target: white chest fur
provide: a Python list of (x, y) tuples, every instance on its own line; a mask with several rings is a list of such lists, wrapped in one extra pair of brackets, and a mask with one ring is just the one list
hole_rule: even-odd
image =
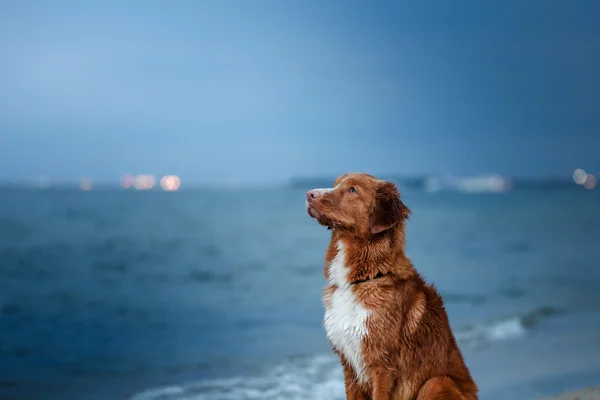
[(362, 351), (362, 340), (368, 334), (366, 322), (370, 312), (357, 300), (352, 288), (347, 279), (348, 270), (345, 261), (345, 251), (342, 243), (338, 243), (338, 253), (329, 266), (329, 283), (336, 288), (329, 299), (324, 321), (327, 336), (332, 345), (343, 355), (353, 368), (360, 382), (366, 382), (367, 378)]

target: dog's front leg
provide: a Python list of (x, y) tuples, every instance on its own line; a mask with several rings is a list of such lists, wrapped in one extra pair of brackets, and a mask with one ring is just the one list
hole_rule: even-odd
[(343, 366), (344, 379), (346, 395), (346, 400), (371, 400), (368, 394), (360, 384), (358, 383), (356, 375), (353, 369), (343, 356), (340, 356), (342, 366)]
[(388, 372), (384, 370), (380, 371), (374, 370), (371, 376), (372, 380), (372, 400), (392, 400), (392, 394), (395, 382)]

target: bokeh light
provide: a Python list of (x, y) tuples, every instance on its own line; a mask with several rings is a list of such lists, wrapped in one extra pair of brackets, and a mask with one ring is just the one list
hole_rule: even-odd
[(179, 176), (175, 175), (167, 175), (162, 178), (160, 183), (163, 190), (168, 191), (175, 191), (179, 189), (181, 182)]
[(590, 190), (595, 188), (597, 183), (597, 179), (594, 175), (590, 174), (587, 174), (587, 176), (584, 185), (585, 188)]
[(130, 174), (126, 173), (127, 174), (123, 174), (120, 179), (120, 183), (123, 188), (129, 188), (133, 186), (135, 181), (134, 177)]
[(80, 189), (85, 191), (89, 191), (92, 189), (93, 185), (93, 180), (89, 178), (85, 178), (81, 180), (79, 184)]
[(587, 173), (582, 169), (578, 168), (573, 173), (573, 179), (575, 183), (579, 185), (583, 185), (586, 181), (587, 177)]
[(134, 183), (134, 187), (139, 190), (148, 190), (152, 189), (155, 185), (156, 181), (155, 177), (152, 175), (147, 174), (145, 174), (140, 175), (136, 175)]

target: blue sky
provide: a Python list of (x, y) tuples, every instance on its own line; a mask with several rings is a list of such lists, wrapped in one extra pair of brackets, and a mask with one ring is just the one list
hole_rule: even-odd
[(600, 172), (600, 4), (593, 1), (509, 0), (502, 2), (460, 1), (399, 2), (307, 1), (52, 1), (12, 1), (0, 4), (0, 181), (36, 179), (41, 173), (63, 181), (89, 176), (97, 180), (117, 182), (122, 173), (180, 174), (182, 181), (246, 183), (280, 181), (295, 175), (333, 175), (349, 171), (364, 171), (377, 174), (470, 173), (489, 172), (533, 176), (568, 174), (577, 167)]

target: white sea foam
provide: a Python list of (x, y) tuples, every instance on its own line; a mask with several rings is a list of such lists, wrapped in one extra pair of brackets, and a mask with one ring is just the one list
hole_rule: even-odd
[(514, 317), (488, 324), (477, 325), (470, 328), (459, 331), (455, 333), (456, 338), (459, 343), (478, 342), (490, 342), (509, 339), (524, 336), (527, 330), (520, 318)]
[(527, 333), (527, 329), (536, 323), (541, 318), (558, 313), (559, 310), (549, 307), (541, 307), (520, 315), (512, 316), (465, 328), (454, 333), (458, 343), (465, 344), (475, 342), (482, 342), (487, 343), (516, 338), (523, 336)]
[[(345, 398), (342, 370), (336, 356), (329, 354), (287, 361), (272, 368), (257, 376), (207, 380), (179, 386), (172, 386), (148, 390), (135, 395), (129, 400), (284, 400), (341, 400)], [(490, 343), (517, 338), (526, 334), (529, 327), (542, 317), (553, 314), (557, 311), (544, 307), (518, 316), (514, 316), (471, 327), (455, 332), (456, 339), (462, 347), (473, 344)]]
[(272, 400), (287, 399), (291, 400), (322, 399), (340, 400), (344, 398), (343, 375), (337, 358), (332, 355), (323, 355), (301, 359), (293, 360), (279, 365), (260, 376), (243, 378), (239, 377), (202, 381), (181, 386), (153, 389), (135, 395), (129, 400), (252, 400), (257, 399)]

